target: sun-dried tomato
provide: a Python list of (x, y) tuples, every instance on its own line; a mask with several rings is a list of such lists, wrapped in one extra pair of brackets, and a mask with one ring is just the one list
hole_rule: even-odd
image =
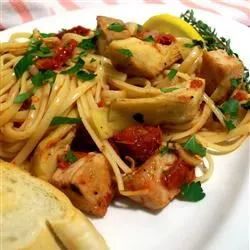
[(57, 167), (63, 170), (67, 169), (70, 165), (68, 162), (60, 160), (61, 161), (58, 161)]
[(158, 43), (165, 45), (169, 45), (176, 41), (176, 39), (173, 35), (169, 34), (159, 34), (158, 36), (157, 34), (155, 41)]
[(242, 101), (247, 100), (248, 95), (246, 91), (242, 90), (238, 90), (233, 96), (233, 98), (239, 101)]
[(79, 26), (76, 26), (70, 29), (65, 29), (58, 33), (59, 34), (55, 35), (61, 39), (64, 34), (67, 33), (74, 33), (82, 36), (86, 36), (89, 35), (89, 34), (91, 30), (82, 26), (78, 25)]
[(190, 84), (190, 88), (194, 88), (195, 89), (200, 88), (203, 84), (202, 80), (197, 79), (193, 79)]
[(195, 177), (194, 167), (190, 165), (189, 165), (182, 160), (180, 158), (173, 163), (173, 165), (168, 171), (164, 172), (163, 173), (162, 177), (162, 181), (164, 185), (168, 189), (178, 189), (184, 184), (189, 183), (193, 181)]
[(159, 126), (138, 125), (134, 125), (123, 130), (123, 131), (119, 132), (112, 137), (111, 140), (116, 146), (118, 150), (122, 157), (129, 156), (136, 160), (139, 164), (145, 162), (148, 158), (154, 154), (156, 150), (160, 147), (162, 140), (162, 132)]
[(54, 51), (54, 55), (53, 57), (45, 58), (41, 58), (37, 60), (35, 64), (36, 64), (37, 68), (43, 70), (55, 70), (59, 69), (65, 64), (67, 60), (71, 58), (74, 50), (77, 46), (77, 42), (75, 40), (71, 39), (66, 45), (57, 47)]

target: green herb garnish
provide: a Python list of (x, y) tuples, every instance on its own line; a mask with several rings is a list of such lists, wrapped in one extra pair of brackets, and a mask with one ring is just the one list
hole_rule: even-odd
[(241, 78), (233, 78), (231, 79), (230, 80), (231, 85), (233, 88), (237, 88), (241, 82)]
[(147, 37), (143, 40), (149, 42), (154, 42), (155, 41), (152, 35), (151, 35)]
[(73, 152), (74, 151), (68, 150), (65, 156), (65, 161), (71, 163), (72, 164), (78, 160), (78, 159)]
[(33, 64), (33, 60), (34, 56), (30, 54), (27, 54), (23, 56), (18, 62), (15, 66), (14, 69), (15, 75), (18, 80), (29, 67), (30, 66)]
[(40, 33), (41, 37), (45, 38), (52, 37), (56, 36), (56, 34), (54, 33)]
[(39, 49), (39, 50), (32, 52), (32, 55), (35, 57), (44, 58), (53, 56), (55, 54), (46, 46), (41, 46)]
[(75, 65), (72, 67), (66, 70), (61, 72), (63, 74), (71, 74), (69, 75), (75, 74), (82, 69), (85, 63), (84, 60), (83, 60), (79, 57)]
[(22, 93), (16, 96), (13, 103), (15, 104), (19, 104), (22, 103), (31, 97), (32, 93), (28, 92), (23, 92), (25, 93)]
[(222, 112), (226, 115), (230, 115), (228, 116), (233, 119), (236, 118), (237, 118), (239, 109), (239, 102), (237, 100), (233, 99), (230, 99), (226, 101), (219, 107)]
[(50, 124), (51, 126), (65, 124), (80, 124), (82, 122), (80, 118), (65, 117), (61, 116), (57, 116), (53, 118)]
[(94, 49), (95, 49), (96, 43), (96, 36), (93, 37), (88, 39), (84, 39), (78, 44), (78, 48), (79, 47), (87, 51)]
[(33, 103), (30, 107), (30, 110), (36, 110), (36, 108), (34, 104)]
[(180, 88), (172, 87), (174, 88), (163, 88), (159, 89), (161, 90), (161, 92), (165, 93), (172, 92)]
[(96, 61), (96, 59), (95, 58), (91, 58), (90, 63), (92, 63)]
[(18, 79), (22, 76), (24, 72), (28, 70), (29, 66), (31, 66), (33, 63), (33, 59), (36, 57), (49, 57), (53, 55), (53, 54), (49, 48), (47, 46), (43, 45), (41, 40), (38, 40), (34, 38), (31, 38), (30, 41), (27, 53), (21, 58), (15, 66), (14, 69), (15, 75), (17, 79)]
[(159, 151), (162, 157), (164, 154), (171, 152), (170, 151), (170, 150), (168, 146), (164, 146), (162, 147), (161, 147)]
[(202, 157), (204, 157), (206, 154), (206, 148), (205, 148), (199, 143), (197, 141), (195, 137), (196, 136), (193, 136), (188, 139), (188, 140), (184, 145), (184, 149), (194, 154), (196, 154)]
[(78, 72), (77, 71), (76, 77), (77, 75), (77, 78), (83, 81), (88, 81), (94, 79), (96, 76), (96, 74), (87, 72), (87, 71), (82, 70)]
[(133, 55), (133, 53), (128, 49), (118, 49), (118, 52), (123, 55), (127, 57), (132, 57)]
[[(233, 51), (231, 47), (231, 43), (230, 39), (227, 39), (223, 37), (219, 37), (215, 29), (213, 29), (207, 25), (207, 24), (200, 20), (197, 20), (194, 16), (194, 11), (192, 10), (187, 10), (185, 13), (181, 14), (181, 18), (188, 23), (191, 24), (202, 37), (204, 40), (206, 48), (210, 51), (213, 50), (222, 49), (226, 51), (228, 55), (233, 56), (239, 58), (238, 54)], [(245, 66), (244, 68), (244, 73), (243, 80), (245, 83), (245, 87), (248, 92), (250, 92), (250, 76), (249, 71)]]
[(201, 186), (201, 183), (199, 182), (190, 182), (192, 183), (182, 185), (180, 194), (180, 198), (183, 200), (187, 201), (196, 202), (202, 200), (205, 196), (205, 194)]
[(235, 125), (233, 121), (234, 120), (228, 119), (230, 120), (224, 119), (225, 124), (227, 128), (229, 131), (237, 127)]
[(56, 77), (56, 73), (50, 70), (46, 70), (48, 71), (41, 71), (36, 74), (37, 75), (32, 76), (31, 80), (33, 85), (36, 87), (40, 87), (47, 83), (52, 84), (54, 83)]
[(172, 80), (176, 75), (178, 71), (176, 69), (172, 69), (168, 72), (167, 76), (169, 80)]
[(126, 27), (122, 24), (118, 23), (113, 23), (109, 25), (108, 28), (110, 30), (117, 32), (122, 32), (125, 28)]
[(196, 46), (201, 46), (199, 47), (204, 48), (204, 44), (203, 41), (199, 40), (197, 40), (193, 39), (192, 42), (193, 43), (188, 43), (184, 44), (184, 47), (191, 48), (195, 47)]

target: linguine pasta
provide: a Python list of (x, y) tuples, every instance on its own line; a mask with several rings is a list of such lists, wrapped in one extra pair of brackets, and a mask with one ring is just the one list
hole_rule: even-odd
[[(140, 163), (130, 154), (123, 156), (111, 138), (130, 126), (144, 124), (161, 128), (163, 138), (159, 149), (167, 147), (185, 162), (202, 172), (194, 182), (204, 182), (211, 178), (214, 168), (211, 154), (224, 154), (234, 151), (247, 139), (250, 129), (250, 113), (240, 105), (249, 102), (249, 95), (244, 89), (244, 82), (233, 91), (227, 89), (222, 99), (216, 99), (219, 86), (211, 93), (207, 92), (208, 79), (201, 72), (207, 52), (206, 48), (196, 45), (192, 46), (192, 40), (184, 37), (171, 38), (169, 44), (157, 42), (157, 36), (162, 35), (154, 31), (140, 31), (133, 29), (134, 34), (128, 31), (122, 38), (124, 31), (111, 30), (121, 36), (111, 38), (98, 26), (103, 34), (98, 36), (95, 31), (90, 30), (85, 34), (70, 31), (65, 31), (62, 35), (52, 34), (45, 36), (37, 30), (32, 33), (13, 33), (8, 42), (0, 43), (0, 158), (18, 165), (30, 165), (29, 171), (39, 177), (50, 181), (57, 168), (58, 160), (70, 149), (73, 138), (77, 137), (76, 131), (80, 125), (85, 129), (99, 151), (110, 164), (118, 190), (123, 196), (136, 197), (150, 194), (150, 188), (130, 189), (124, 182), (126, 176), (132, 174)], [(187, 142), (190, 138), (201, 147), (206, 148), (208, 152), (204, 158), (190, 149)], [(30, 54), (34, 53), (30, 64), (21, 74), (17, 74), (17, 65)], [(158, 57), (162, 56), (167, 63), (154, 73), (150, 72), (155, 63), (153, 53)], [(230, 113), (226, 108), (228, 99), (237, 104), (237, 114), (230, 120)], [(63, 61), (60, 67), (48, 66), (55, 54), (63, 50), (59, 62)], [(64, 61), (63, 55), (73, 40), (76, 44), (69, 57)], [(237, 75), (226, 75), (222, 85), (241, 76)], [(148, 47), (148, 58), (143, 58), (145, 65), (140, 65), (140, 57), (146, 56), (141, 52)], [(52, 125), (55, 117), (64, 119), (62, 123)], [(244, 93), (245, 98), (234, 99), (240, 91)], [(78, 168), (84, 163), (80, 157), (72, 166), (79, 164)], [(145, 42), (145, 36), (152, 37), (153, 41)], [(152, 61), (148, 70), (146, 61)], [(47, 61), (43, 60), (48, 58), (46, 66), (39, 64)], [(124, 47), (120, 48), (120, 41), (124, 42)], [(52, 75), (46, 79), (45, 72)], [(157, 46), (158, 54), (153, 51)], [(39, 81), (38, 74), (44, 79)], [(103, 33), (107, 35), (104, 40)], [(65, 118), (70, 118), (68, 123)], [(109, 50), (103, 50), (108, 46)]]

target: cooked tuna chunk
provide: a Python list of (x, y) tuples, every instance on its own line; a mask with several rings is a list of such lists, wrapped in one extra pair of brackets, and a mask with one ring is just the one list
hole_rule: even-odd
[(206, 80), (206, 91), (208, 95), (212, 95), (212, 99), (217, 102), (226, 99), (231, 92), (231, 85), (230, 80), (233, 78), (241, 78), (243, 74), (244, 70), (243, 64), (236, 57), (230, 56), (223, 50), (216, 50), (214, 51), (204, 52), (203, 57), (203, 61), (200, 73), (200, 76)]
[[(111, 41), (116, 40), (125, 39), (131, 36), (130, 32), (129, 31), (126, 27), (123, 21), (113, 18), (102, 16), (98, 16), (97, 19), (97, 28), (100, 32), (100, 34), (98, 37), (97, 44), (98, 50), (101, 55), (106, 55), (106, 50), (108, 45)], [(114, 29), (110, 29), (110, 28), (112, 24), (117, 24), (121, 25), (124, 29), (120, 31), (115, 31)]]
[(174, 43), (168, 46), (155, 43), (149, 43), (133, 37), (121, 40), (116, 40), (111, 42), (108, 49), (109, 57), (117, 68), (132, 76), (139, 76), (151, 78), (155, 77), (158, 74), (164, 69), (170, 66), (175, 62), (180, 59), (180, 55), (177, 47)]
[(113, 197), (113, 192), (111, 175), (110, 166), (104, 156), (100, 153), (88, 153), (75, 163), (71, 166), (65, 169), (58, 168), (54, 174), (51, 181), (53, 185), (54, 185), (63, 191), (71, 200), (74, 205), (81, 210), (87, 213), (97, 216), (104, 216), (111, 201)]
[(136, 191), (143, 190), (148, 190), (148, 192), (144, 194), (135, 196), (130, 196), (131, 199), (139, 203), (143, 206), (150, 209), (155, 210), (160, 209), (164, 207), (175, 197), (179, 194), (180, 188), (183, 184), (192, 182), (195, 178), (194, 169), (193, 167), (188, 165), (181, 160), (177, 158), (177, 156), (173, 154), (168, 154), (162, 155), (158, 154), (151, 157), (141, 166), (135, 170), (131, 174), (124, 176), (124, 182), (126, 190)]

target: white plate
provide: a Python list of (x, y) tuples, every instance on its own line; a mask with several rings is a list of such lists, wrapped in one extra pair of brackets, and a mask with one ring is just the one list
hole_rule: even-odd
[[(103, 235), (112, 250), (180, 250), (224, 250), (248, 250), (248, 184), (249, 178), (248, 173), (250, 148), (248, 139), (236, 152), (223, 156), (214, 156), (215, 164), (215, 170), (212, 179), (204, 185), (206, 196), (201, 202), (193, 203), (174, 201), (167, 207), (157, 214), (152, 214), (137, 207), (128, 208), (110, 207), (105, 218), (92, 221)], [(1, 41), (7, 40), (10, 34), (14, 32), (29, 31), (36, 27), (44, 32), (52, 32), (79, 24), (88, 27), (94, 28), (96, 23), (95, 19), (97, 15), (105, 15), (120, 18), (126, 21), (135, 21), (141, 24), (151, 16), (160, 13), (171, 13), (179, 15), (184, 9), (173, 9), (162, 5), (140, 6), (123, 5), (115, 7), (101, 7), (72, 12), (59, 16), (42, 19), (1, 32), (0, 37)], [(211, 26), (216, 27), (219, 34), (231, 38), (233, 47), (244, 61), (245, 65), (250, 66), (250, 55), (249, 51), (250, 31), (247, 27), (227, 19), (196, 10), (196, 16), (207, 22)]]

